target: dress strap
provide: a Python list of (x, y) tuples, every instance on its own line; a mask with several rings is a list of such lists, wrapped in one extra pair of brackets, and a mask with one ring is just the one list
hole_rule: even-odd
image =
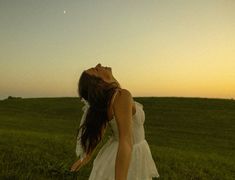
[(120, 89), (117, 89), (114, 93), (114, 95), (112, 97), (111, 103), (112, 105), (114, 101), (117, 94)]
[(114, 100), (119, 90), (120, 89), (117, 89), (114, 94), (112, 100), (113, 103), (114, 101)]
[(120, 89), (119, 87), (115, 92), (113, 96), (112, 97), (111, 104), (110, 102), (112, 112), (112, 116), (114, 116), (113, 105), (113, 103), (117, 94)]

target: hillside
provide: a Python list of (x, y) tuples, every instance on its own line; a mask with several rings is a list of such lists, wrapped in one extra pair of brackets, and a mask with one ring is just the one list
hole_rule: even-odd
[[(134, 99), (144, 105), (145, 117), (145, 125), (146, 139), (148, 142), (160, 175), (160, 179), (229, 179), (235, 179), (235, 100), (225, 99), (189, 98), (173, 97), (135, 97)], [(82, 113), (81, 108), (83, 105), (78, 98), (68, 98), (32, 98), (12, 99), (0, 100), (0, 179), (76, 179), (87, 180), (92, 166), (92, 161), (78, 173), (72, 173), (68, 170), (76, 158), (75, 153), (75, 135)], [(96, 153), (105, 142), (110, 131), (108, 130), (104, 139), (96, 149)]]

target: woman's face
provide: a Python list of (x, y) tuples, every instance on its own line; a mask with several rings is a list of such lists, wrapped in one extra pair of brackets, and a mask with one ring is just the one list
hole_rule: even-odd
[(92, 75), (102, 78), (103, 80), (108, 82), (113, 80), (112, 71), (113, 70), (109, 67), (106, 67), (102, 66), (99, 62), (96, 66), (88, 69), (85, 71), (90, 75)]

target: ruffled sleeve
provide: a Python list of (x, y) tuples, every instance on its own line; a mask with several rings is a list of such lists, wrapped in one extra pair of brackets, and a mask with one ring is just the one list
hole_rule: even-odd
[[(81, 134), (81, 128), (80, 130), (77, 137), (76, 150), (75, 149), (76, 155), (76, 156), (82, 158), (80, 159), (84, 159), (86, 157), (86, 153), (82, 147), (81, 142), (81, 138), (80, 140)], [(80, 122), (80, 126), (78, 127), (81, 127), (85, 120), (88, 112), (89, 106), (89, 105), (86, 101), (82, 99), (82, 100), (84, 103), (85, 104), (82, 109), (83, 110), (83, 114)]]

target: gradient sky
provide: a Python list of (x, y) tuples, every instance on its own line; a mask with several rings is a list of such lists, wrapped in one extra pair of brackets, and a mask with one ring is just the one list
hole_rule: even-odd
[(198, 0), (194, 1), (184, 0), (104, 0), (94, 1), (86, 0), (82, 1), (76, 0), (0, 0), (0, 67), (0, 99), (10, 96), (33, 97), (52, 97), (77, 96), (77, 82), (82, 71), (94, 66), (98, 63), (112, 67), (113, 74), (123, 88), (129, 89), (133, 96), (169, 96), (202, 97), (235, 98), (235, 0)]

